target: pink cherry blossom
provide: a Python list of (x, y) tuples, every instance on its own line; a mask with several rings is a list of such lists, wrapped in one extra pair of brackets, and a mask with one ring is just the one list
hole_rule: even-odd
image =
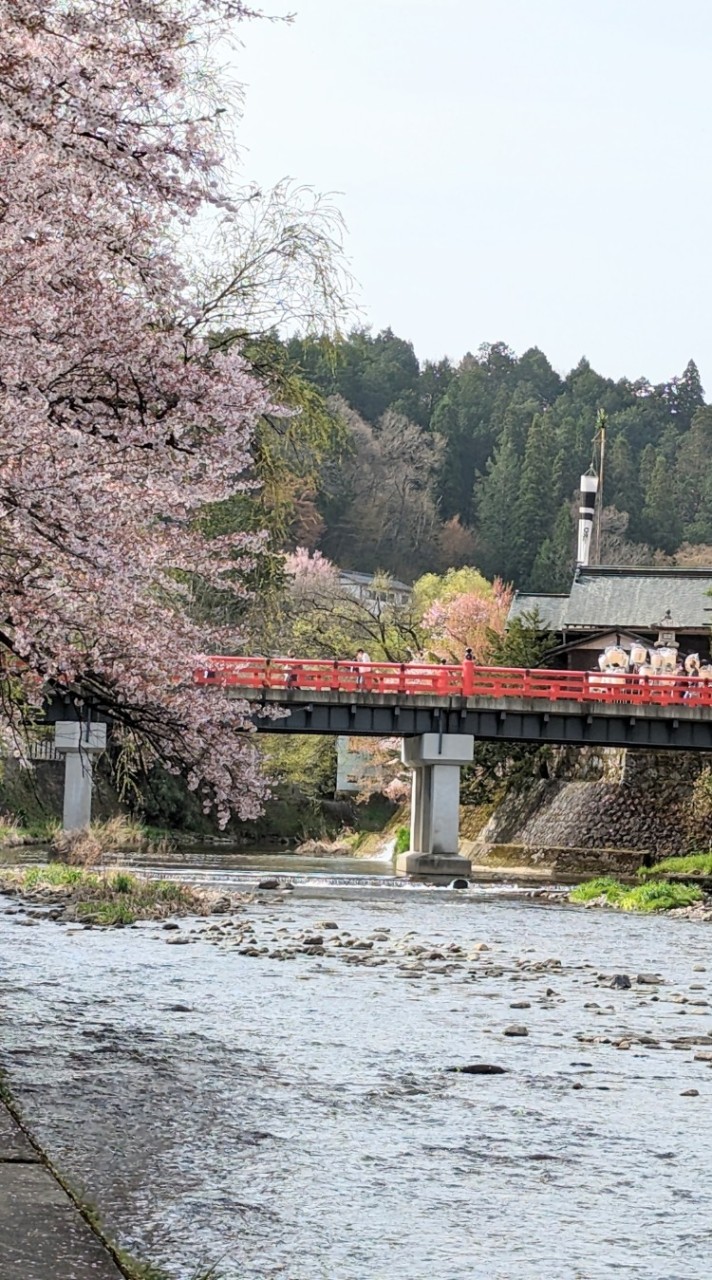
[(424, 614), (423, 625), (428, 637), (428, 647), (438, 656), (450, 661), (461, 662), (466, 647), (472, 648), (475, 662), (487, 664), (493, 635), (502, 635), (512, 598), (512, 590), (496, 578), (491, 585), (487, 582), (481, 592), (466, 592), (433, 601)]
[[(184, 773), (225, 822), (231, 809), (244, 819), (256, 815), (264, 789), (249, 736), (248, 705), (192, 684), (192, 668), (210, 653), (239, 648), (240, 638), (196, 622), (190, 609), (195, 582), (233, 594), (261, 551), (261, 537), (239, 533), (208, 542), (197, 517), (202, 508), (249, 486), (253, 430), (269, 399), (236, 348), (209, 355), (206, 336), (216, 302), (192, 281), (180, 248), (191, 222), (205, 209), (227, 207), (217, 101), (211, 101), (201, 61), (229, 23), (251, 15), (237, 0), (0, 0), (0, 588), (3, 652), (23, 659), (25, 694), (36, 703), (46, 682), (75, 687), (113, 709), (146, 756)], [(18, 699), (3, 698), (4, 732), (17, 723)]]

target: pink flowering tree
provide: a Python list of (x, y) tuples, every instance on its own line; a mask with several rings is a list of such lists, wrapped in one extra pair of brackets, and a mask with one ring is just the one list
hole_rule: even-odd
[(297, 547), (294, 552), (288, 553), (285, 558), (285, 573), (290, 591), (297, 594), (318, 595), (322, 591), (327, 591), (338, 584), (338, 571), (332, 562), (318, 550), (312, 551), (304, 547)]
[[(497, 638), (503, 636), (513, 591), (498, 579), (490, 582), (473, 567), (448, 570), (444, 575), (427, 574), (418, 580), (413, 588), (413, 606), (418, 619), (420, 654), (423, 660), (443, 659), (450, 663), (461, 663), (466, 648), (471, 647), (475, 662), (485, 664), (490, 660)], [(368, 742), (361, 749), (371, 766), (365, 773), (359, 795), (365, 799), (377, 789), (397, 803), (410, 794), (411, 774), (400, 760), (400, 743), (396, 740), (385, 739)]]
[[(144, 755), (184, 774), (225, 821), (231, 809), (244, 818), (257, 814), (263, 786), (246, 729), (248, 706), (192, 685), (192, 670), (211, 653), (239, 646), (239, 637), (195, 622), (194, 591), (236, 593), (262, 551), (261, 536), (238, 532), (208, 539), (200, 512), (250, 486), (252, 433), (270, 398), (235, 346), (211, 353), (206, 336), (217, 324), (249, 329), (259, 259), (221, 262), (195, 278), (188, 261), (194, 220), (217, 220), (223, 247), (259, 200), (256, 192), (234, 196), (228, 191), (221, 126), (225, 101), (212, 74), (209, 51), (233, 23), (252, 15), (237, 0), (0, 0), (0, 583), (0, 657), (4, 663), (2, 725), (6, 736), (49, 684), (71, 689), (110, 712)], [(283, 221), (268, 254), (269, 286), (288, 297), (288, 274), (299, 255), (295, 232)], [(258, 220), (233, 240), (242, 255)], [(317, 265), (317, 235), (307, 248)]]
[(429, 574), (415, 585), (416, 597), (421, 601), (423, 626), (428, 650), (435, 656), (451, 662), (461, 662), (466, 647), (472, 649), (475, 663), (486, 664), (490, 656), (494, 639), (503, 635), (507, 616), (512, 601), (512, 590), (497, 577), (490, 583), (477, 570), (466, 568), (450, 571), (441, 578)]

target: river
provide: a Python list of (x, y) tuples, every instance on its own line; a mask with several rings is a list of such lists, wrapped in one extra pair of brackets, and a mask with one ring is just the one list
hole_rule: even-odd
[[(213, 1264), (227, 1280), (593, 1280), (622, 1276), (652, 1280), (697, 1280), (708, 1275), (712, 1212), (711, 1063), (694, 1057), (712, 1037), (709, 925), (567, 908), (505, 895), (388, 890), (352, 900), (335, 885), (326, 901), (297, 896), (247, 908), (233, 933), (184, 922), (176, 932), (152, 924), (107, 932), (42, 923), (27, 928), (0, 897), (0, 1061), (31, 1128), (72, 1183), (96, 1205), (106, 1227), (124, 1246), (183, 1280)], [(481, 1061), (507, 1069), (502, 1075), (449, 1074), (445, 1068)], [(325, 955), (303, 952), (304, 934), (324, 937)], [(610, 988), (615, 973), (630, 975), (631, 989)], [(512, 1023), (525, 1027), (529, 1035), (505, 1035)], [(351, 944), (375, 936), (359, 955)], [(168, 945), (181, 933), (193, 945)], [(660, 982), (635, 980), (658, 972)]]

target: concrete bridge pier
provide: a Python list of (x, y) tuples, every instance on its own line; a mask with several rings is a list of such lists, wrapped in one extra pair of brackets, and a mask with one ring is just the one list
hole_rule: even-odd
[(402, 760), (413, 772), (411, 803), (410, 850), (397, 858), (397, 869), (412, 875), (445, 878), (470, 875), (471, 867), (470, 860), (459, 855), (459, 807), (461, 766), (473, 762), (474, 740), (471, 735), (427, 733), (417, 737), (404, 738), (402, 745)]
[(93, 723), (87, 724), (74, 721), (60, 721), (55, 724), (55, 749), (64, 755), (65, 763), (63, 814), (63, 827), (64, 831), (84, 829), (90, 826), (93, 777), (93, 761), (95, 756), (106, 748), (106, 724)]

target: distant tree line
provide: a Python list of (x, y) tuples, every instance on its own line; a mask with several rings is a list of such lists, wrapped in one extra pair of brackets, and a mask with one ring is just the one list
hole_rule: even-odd
[(691, 359), (681, 375), (661, 384), (602, 377), (583, 359), (565, 378), (557, 374), (542, 351), (533, 348), (518, 356), (503, 343), (486, 344), (454, 365), (448, 360), (418, 362), (412, 344), (387, 329), (376, 335), (358, 329), (336, 345), (316, 339), (292, 339), (285, 348), (296, 375), (323, 394), (336, 424), (332, 446), (321, 457), (307, 498), (303, 495), (291, 534), (292, 542), (316, 546), (339, 565), (369, 571), (384, 570), (406, 579), (463, 564), (476, 564), (483, 573), (530, 590), (562, 590), (569, 585), (574, 560), (577, 495), (580, 474), (590, 466), (598, 413), (607, 415), (607, 444), (602, 559), (609, 563), (702, 563), (712, 558), (712, 407), (706, 406), (698, 369)]

